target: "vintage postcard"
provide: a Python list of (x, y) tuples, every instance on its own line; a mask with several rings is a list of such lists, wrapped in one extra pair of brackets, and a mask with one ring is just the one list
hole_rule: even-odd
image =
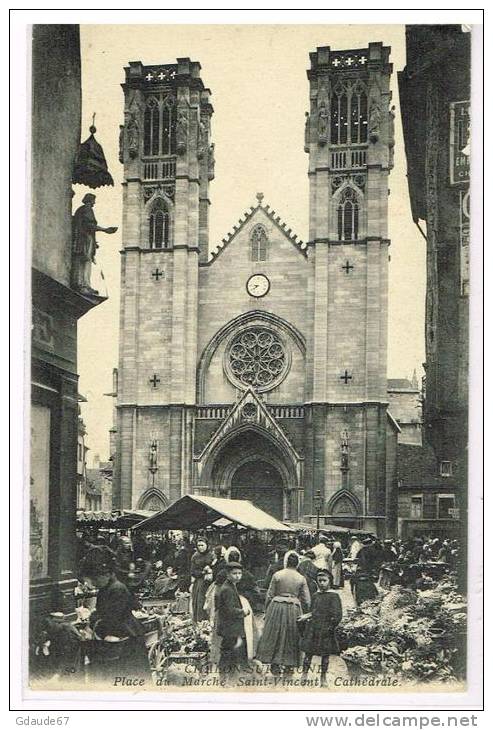
[(468, 537), (468, 506), (480, 499), (481, 483), (468, 490), (469, 297), (470, 197), (474, 120), (471, 110), (471, 58), (482, 27), (460, 24), (122, 25), (45, 23), (28, 27), (31, 82), (31, 339), (30, 477), (25, 485), (29, 542), (26, 558), (25, 690), (36, 694), (108, 692), (115, 697), (216, 693), (320, 698), (419, 692), (458, 702), (468, 689), (468, 544), (477, 588), (481, 556)]

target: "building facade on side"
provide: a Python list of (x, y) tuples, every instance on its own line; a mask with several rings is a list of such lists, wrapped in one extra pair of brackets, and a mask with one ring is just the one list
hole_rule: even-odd
[(123, 229), (116, 447), (113, 493), (115, 508), (162, 508), (188, 492), (247, 499), (283, 520), (314, 519), (318, 499), (323, 520), (392, 534), (397, 524), (396, 442), (398, 427), (387, 411), (388, 176), (393, 163), (393, 112), (390, 108), (390, 49), (376, 42), (363, 49), (335, 51), (323, 46), (310, 55), (309, 85), (310, 109), (304, 123), (310, 193), (310, 240), (303, 244), (263, 199), (262, 193), (218, 247), (209, 247), (209, 185), (214, 176), (214, 146), (211, 140), (212, 96), (200, 78), (200, 64), (187, 58), (154, 67), (132, 61), (125, 70), (125, 109), (119, 156), (124, 166)]
[[(465, 539), (467, 521), (468, 365), (469, 263), (469, 163), (470, 149), (469, 116), (470, 94), (470, 32), (457, 25), (412, 25), (406, 27), (406, 66), (398, 77), (412, 215), (426, 239), (426, 269), (427, 277), (425, 338), (426, 342), (425, 383), (423, 409), (423, 441), (432, 446), (440, 473), (450, 474), (458, 488), (456, 512), (459, 516)], [(426, 220), (426, 233), (421, 224)]]
[(30, 629), (35, 632), (40, 619), (51, 611), (70, 613), (74, 606), (74, 588), (76, 584), (75, 533), (78, 469), (79, 409), (77, 362), (77, 321), (105, 298), (95, 295), (83, 294), (73, 286), (72, 187), (73, 170), (81, 139), (81, 74), (79, 26), (67, 25), (34, 25), (32, 37), (32, 213), (31, 237), (32, 249), (31, 434), (30, 517)]
[(422, 392), (414, 372), (412, 379), (388, 379), (389, 408), (399, 427), (397, 450), (398, 516), (398, 536), (404, 539), (415, 536), (458, 537), (460, 533), (458, 482), (456, 477), (447, 465), (438, 461), (431, 445), (422, 439)]

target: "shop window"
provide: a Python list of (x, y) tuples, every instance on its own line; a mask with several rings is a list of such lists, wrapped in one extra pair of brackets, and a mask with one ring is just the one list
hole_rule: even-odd
[(267, 259), (267, 254), (268, 238), (265, 230), (262, 225), (257, 225), (253, 230), (250, 237), (251, 247), (251, 260), (255, 262), (266, 261)]
[(417, 519), (421, 519), (423, 515), (423, 500), (422, 496), (411, 496), (411, 505), (410, 514), (411, 518)]
[(452, 463), (449, 461), (442, 461), (440, 464), (440, 475), (443, 477), (448, 477), (452, 476)]
[(438, 519), (450, 519), (453, 515), (453, 510), (455, 510), (455, 495), (438, 495), (437, 502), (437, 515)]

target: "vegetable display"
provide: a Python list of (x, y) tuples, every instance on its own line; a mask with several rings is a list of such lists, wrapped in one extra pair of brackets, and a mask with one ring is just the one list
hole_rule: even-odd
[(418, 591), (395, 585), (389, 592), (348, 611), (338, 627), (338, 637), (342, 650), (341, 654), (351, 674), (394, 675), (404, 681), (435, 682), (462, 681), (466, 676), (466, 645), (467, 607), (465, 599), (458, 591), (455, 578), (448, 576), (438, 582), (427, 586), (426, 590)]

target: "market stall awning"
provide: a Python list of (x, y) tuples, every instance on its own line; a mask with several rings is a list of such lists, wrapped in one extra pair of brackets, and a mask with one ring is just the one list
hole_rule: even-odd
[(317, 532), (324, 533), (322, 532), (335, 533), (348, 533), (349, 529), (345, 527), (324, 524), (320, 526), (318, 530), (315, 524), (309, 523), (291, 522), (287, 522), (287, 524), (293, 529), (297, 531), (302, 531)]
[(117, 520), (117, 526), (121, 528), (129, 528), (137, 524), (150, 517), (151, 517), (158, 513), (156, 511), (142, 510), (123, 510), (120, 514)]
[(341, 533), (355, 535), (369, 535), (374, 533), (367, 530), (347, 527), (331, 524), (321, 524), (318, 530), (315, 524), (311, 523), (290, 522), (286, 522), (294, 531), (303, 531), (323, 533), (335, 533), (333, 534)]
[(281, 532), (293, 532), (292, 528), (280, 522), (267, 513), (245, 500), (235, 500), (223, 498), (186, 495), (164, 510), (134, 526), (132, 529), (152, 531), (169, 530), (194, 530), (203, 529), (214, 524), (217, 520), (224, 519), (243, 527), (256, 530), (267, 530)]
[(77, 523), (115, 523), (121, 513), (117, 510), (109, 511), (98, 511), (88, 510), (86, 511), (78, 511), (76, 517)]

